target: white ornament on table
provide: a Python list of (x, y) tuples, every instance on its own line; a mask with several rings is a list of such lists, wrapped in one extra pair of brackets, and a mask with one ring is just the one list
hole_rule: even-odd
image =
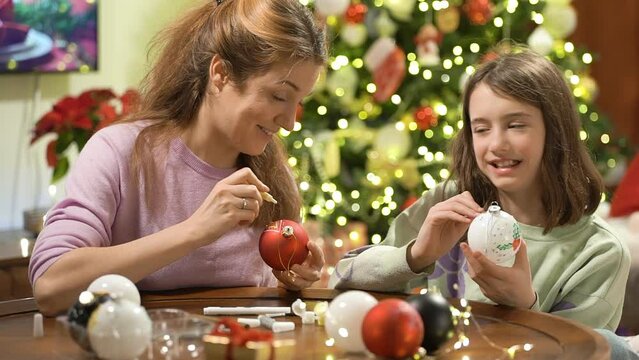
[(482, 252), (488, 259), (501, 266), (512, 266), (514, 258), (520, 247), (521, 241), (520, 229), (516, 220), (509, 214), (501, 210), (500, 206), (494, 201), (489, 207), (487, 212), (482, 213), (473, 220), (468, 230), (468, 244), (472, 250)]
[(144, 308), (126, 299), (117, 299), (113, 301), (108, 301), (100, 305), (91, 316), (87, 329), (92, 349), (100, 359), (115, 360), (125, 360), (134, 359), (144, 352), (151, 340), (152, 325), (149, 317)]
[(126, 299), (140, 306), (141, 303), (139, 291), (133, 282), (124, 276), (116, 274), (108, 274), (99, 277), (92, 282), (87, 289), (87, 291), (98, 293), (107, 293), (119, 298)]
[(373, 296), (363, 291), (355, 290), (351, 290), (340, 294), (331, 301), (325, 314), (325, 322), (324, 324), (327, 335), (333, 338), (336, 346), (348, 352), (366, 352), (366, 347), (363, 341), (362, 332), (362, 324), (365, 316), (371, 308), (375, 306), (378, 302)]

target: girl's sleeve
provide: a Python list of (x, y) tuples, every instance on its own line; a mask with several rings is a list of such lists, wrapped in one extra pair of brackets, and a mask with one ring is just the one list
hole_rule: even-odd
[(31, 258), (29, 266), (29, 277), (32, 287), (38, 278), (56, 261), (63, 255), (71, 250), (83, 247), (94, 247), (109, 246), (111, 242), (111, 228), (118, 208), (120, 196), (120, 181), (121, 161), (116, 150), (105, 134), (109, 134), (112, 128), (107, 128), (93, 135), (85, 146), (75, 162), (67, 178), (66, 187), (66, 197), (47, 212), (45, 226), (37, 239)]
[(594, 328), (602, 328), (615, 331), (620, 321), (630, 264), (630, 255), (627, 246), (615, 236), (609, 233), (605, 234), (597, 233), (597, 237), (603, 237), (607, 239), (591, 239), (586, 247), (571, 262), (575, 270), (573, 274), (564, 285), (552, 308), (549, 313), (578, 321)]
[(423, 195), (418, 201), (398, 215), (391, 224), (390, 228), (386, 237), (379, 245), (366, 246), (350, 251), (337, 263), (329, 281), (329, 287), (344, 289), (352, 288), (372, 291), (391, 292), (404, 292), (420, 284), (425, 284), (427, 274), (431, 272), (434, 266), (429, 266), (423, 273), (416, 273), (411, 270), (407, 261), (407, 254), (416, 239), (422, 225), (431, 206), (435, 204), (437, 199), (441, 199), (441, 186)]

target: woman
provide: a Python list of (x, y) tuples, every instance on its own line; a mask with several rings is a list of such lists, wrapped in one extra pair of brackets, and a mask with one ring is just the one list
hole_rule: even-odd
[[(154, 43), (160, 49), (156, 62), (142, 83), (140, 110), (125, 122), (104, 129), (93, 136), (82, 151), (67, 180), (67, 197), (49, 211), (45, 226), (36, 243), (29, 270), (35, 297), (42, 312), (53, 314), (68, 308), (93, 279), (108, 273), (118, 273), (132, 279), (141, 290), (160, 290), (186, 287), (275, 286), (278, 279), (287, 289), (298, 290), (317, 280), (324, 261), (320, 247), (309, 242), (310, 256), (304, 264), (292, 266), (292, 272), (270, 271), (259, 256), (258, 239), (265, 226), (274, 220), (286, 218), (300, 220), (300, 197), (276, 134), (280, 128), (292, 131), (297, 106), (311, 90), (327, 57), (323, 30), (316, 25), (311, 14), (296, 0), (227, 0), (204, 2), (161, 33)], [(268, 192), (278, 201), (277, 205), (262, 201), (262, 192)]]

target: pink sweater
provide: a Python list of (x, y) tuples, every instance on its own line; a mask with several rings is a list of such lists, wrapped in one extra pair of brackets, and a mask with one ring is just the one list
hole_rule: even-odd
[[(29, 274), (32, 285), (55, 261), (68, 251), (82, 247), (110, 246), (125, 243), (146, 236), (187, 219), (202, 203), (216, 183), (236, 170), (214, 168), (196, 157), (180, 139), (175, 139), (170, 145), (163, 176), (166, 187), (166, 210), (153, 215), (145, 204), (143, 187), (130, 185), (129, 160), (136, 137), (143, 125), (138, 124), (120, 124), (108, 127), (95, 134), (86, 145), (71, 170), (66, 183), (66, 198), (52, 208), (48, 213), (44, 229), (37, 238), (29, 267)], [(258, 244), (260, 229), (243, 227), (228, 233), (217, 240), (162, 268), (143, 279), (136, 285), (142, 290), (159, 290), (196, 287), (277, 286), (277, 281), (259, 255)]]

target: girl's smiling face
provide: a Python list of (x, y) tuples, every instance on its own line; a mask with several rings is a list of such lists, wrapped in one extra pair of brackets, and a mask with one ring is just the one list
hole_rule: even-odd
[(479, 169), (489, 179), (499, 192), (510, 194), (524, 193), (528, 196), (540, 196), (541, 192), (540, 169), (544, 148), (546, 132), (542, 112), (537, 108), (533, 106), (496, 93), (486, 83), (479, 83), (470, 96), (469, 103), (469, 110), (473, 147), (476, 161)]

